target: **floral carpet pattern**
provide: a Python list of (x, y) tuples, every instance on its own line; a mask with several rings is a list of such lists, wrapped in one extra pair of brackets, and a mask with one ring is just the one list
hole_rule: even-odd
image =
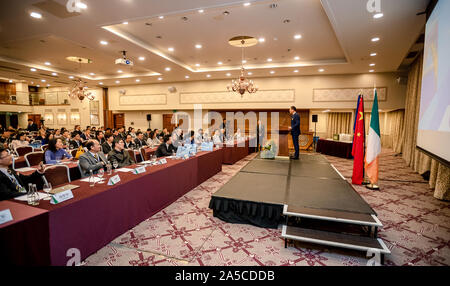
[[(85, 260), (81, 265), (92, 266), (167, 266), (171, 265), (188, 266), (329, 266), (363, 266), (367, 264), (368, 258), (361, 252), (297, 242), (284, 249), (284, 240), (281, 236), (281, 229), (266, 229), (248, 225), (226, 223), (214, 217), (208, 206), (212, 194), (218, 190), (252, 159), (257, 155), (253, 154), (233, 165), (224, 165), (221, 172), (188, 193), (166, 208), (115, 239), (109, 244)], [(372, 191), (364, 187), (354, 186), (360, 195), (371, 205), (384, 225), (378, 233), (392, 253), (385, 258), (385, 265), (450, 265), (450, 203), (437, 200), (423, 178), (405, 165), (404, 161), (389, 149), (384, 149), (380, 158), (380, 191)], [(335, 166), (347, 180), (351, 181), (353, 161), (348, 159), (326, 156), (329, 162)]]

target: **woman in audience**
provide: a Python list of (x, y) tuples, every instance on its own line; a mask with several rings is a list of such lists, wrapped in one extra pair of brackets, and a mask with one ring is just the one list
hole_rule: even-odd
[(38, 136), (34, 139), (37, 140), (41, 140), (39, 141), (43, 142), (46, 136), (46, 134), (45, 130), (41, 129), (38, 132)]
[(29, 140), (26, 135), (26, 134), (22, 132), (17, 135), (15, 140), (12, 141), (11, 146), (13, 150), (14, 150), (19, 147), (29, 146)]
[(54, 137), (55, 136), (51, 133), (46, 133), (45, 139), (42, 141), (43, 146), (45, 144), (49, 144), (49, 141), (53, 139)]
[(47, 149), (45, 153), (45, 163), (48, 164), (56, 164), (60, 162), (70, 161), (73, 157), (71, 155), (67, 153), (65, 149), (63, 149), (63, 145), (62, 140), (58, 138), (54, 138), (49, 141), (49, 144)]
[(222, 137), (220, 132), (217, 128), (214, 133), (213, 140), (214, 144), (218, 144), (222, 143)]
[(130, 126), (131, 130), (129, 132), (129, 136), (130, 134), (133, 140), (136, 139), (136, 132), (135, 128), (131, 128)]
[(234, 136), (234, 139), (239, 140), (243, 139), (240, 128), (238, 128), (237, 131)]

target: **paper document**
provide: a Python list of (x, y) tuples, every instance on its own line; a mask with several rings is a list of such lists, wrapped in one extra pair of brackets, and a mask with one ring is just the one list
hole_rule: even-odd
[[(23, 201), (27, 201), (27, 195), (25, 195), (18, 197), (14, 198), (14, 200)], [(39, 200), (41, 200), (46, 197), (49, 196), (45, 193), (38, 192), (39, 198)]]
[[(95, 177), (94, 175), (93, 179), (95, 183), (97, 183), (103, 180), (103, 179), (98, 178), (100, 177)], [(89, 179), (89, 177), (85, 178), (79, 181), (86, 182), (90, 182)]]
[(121, 169), (116, 169), (116, 171), (121, 172), (132, 172), (133, 170), (134, 169), (126, 168), (119, 168)]

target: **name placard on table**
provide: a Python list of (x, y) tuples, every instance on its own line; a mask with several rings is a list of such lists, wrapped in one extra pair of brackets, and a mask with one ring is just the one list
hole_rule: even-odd
[(57, 204), (71, 199), (74, 198), (73, 194), (71, 190), (67, 190), (67, 191), (60, 192), (51, 196), (51, 199), (50, 203), (53, 204)]
[(13, 218), (11, 213), (9, 209), (4, 210), (0, 211), (0, 225), (13, 220)]
[(144, 166), (140, 166), (140, 167), (135, 168), (133, 171), (134, 174), (138, 174), (145, 173), (146, 171), (145, 167)]
[(120, 178), (119, 175), (114, 175), (116, 176), (111, 177), (108, 182), (108, 185), (114, 185), (120, 182)]

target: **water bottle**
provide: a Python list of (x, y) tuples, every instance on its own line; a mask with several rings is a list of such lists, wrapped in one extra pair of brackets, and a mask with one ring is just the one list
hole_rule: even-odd
[(94, 187), (95, 183), (94, 176), (93, 177), (93, 172), (94, 171), (90, 170), (89, 182), (89, 186), (92, 187)]
[(28, 186), (27, 198), (27, 202), (29, 205), (33, 205), (34, 201), (34, 196), (33, 192), (34, 192), (33, 184), (31, 183), (29, 183)]

